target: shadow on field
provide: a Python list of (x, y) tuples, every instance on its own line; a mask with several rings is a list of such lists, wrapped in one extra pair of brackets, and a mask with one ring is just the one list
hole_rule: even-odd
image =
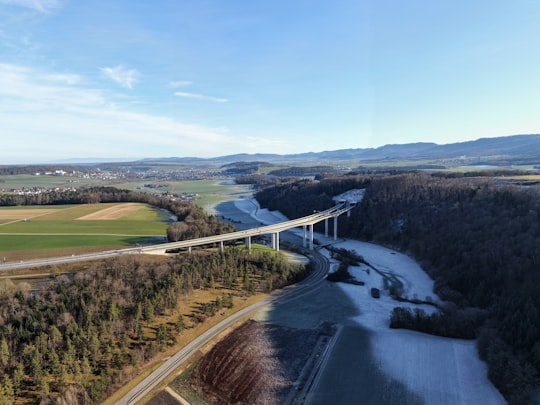
[[(255, 320), (269, 326), (263, 333), (274, 352), (273, 357), (282, 373), (280, 381), (287, 387), (288, 394), (278, 389), (274, 398), (275, 403), (296, 404), (364, 404), (413, 405), (422, 404), (422, 399), (399, 382), (384, 374), (371, 350), (370, 333), (351, 319), (359, 314), (358, 308), (336, 284), (324, 281), (308, 292), (272, 305), (269, 310), (258, 314)], [(237, 209), (232, 200), (216, 205), (216, 211), (225, 219), (234, 218), (234, 224), (241, 229), (247, 229), (261, 225), (257, 220)], [(280, 237), (281, 241), (301, 245), (301, 238), (291, 232), (283, 232)], [(325, 348), (331, 349), (328, 355), (324, 356)], [(294, 388), (289, 389), (295, 380)], [(318, 368), (322, 363), (324, 367)]]
[[(317, 330), (323, 335), (329, 331), (328, 324), (338, 325), (342, 328), (335, 337), (335, 341), (327, 358), (325, 365), (316, 376), (316, 365), (310, 370), (304, 370), (305, 375), (296, 390), (305, 392), (300, 395), (290, 394), (287, 403), (324, 404), (396, 404), (413, 405), (422, 404), (422, 399), (399, 382), (394, 380), (382, 372), (378, 363), (371, 351), (370, 333), (350, 319), (358, 314), (358, 310), (353, 303), (340, 288), (326, 280), (312, 291), (296, 299), (291, 299), (275, 305), (266, 313), (261, 313), (257, 320), (275, 325), (291, 328)], [(279, 348), (282, 343), (279, 338), (272, 341), (273, 346)], [(309, 395), (303, 384), (312, 385)], [(298, 347), (302, 347), (302, 342), (289, 342)], [(278, 353), (276, 357), (279, 362), (283, 357)], [(316, 346), (311, 347), (316, 350), (315, 357), (319, 357)], [(287, 362), (281, 362), (285, 366), (291, 367)], [(333, 328), (334, 334), (337, 328)]]

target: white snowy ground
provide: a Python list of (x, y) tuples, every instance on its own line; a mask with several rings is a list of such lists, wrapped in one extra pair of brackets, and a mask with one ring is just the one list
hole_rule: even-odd
[[(365, 286), (337, 283), (357, 306), (361, 314), (353, 319), (372, 333), (371, 338), (372, 352), (379, 364), (381, 371), (405, 385), (423, 398), (426, 404), (448, 405), (453, 404), (505, 404), (506, 401), (487, 378), (487, 367), (478, 357), (475, 341), (437, 337), (412, 331), (399, 329), (389, 329), (388, 324), (391, 311), (396, 306), (420, 307), (427, 311), (433, 311), (433, 307), (428, 305), (420, 306), (397, 302), (391, 299), (383, 288), (383, 279), (381, 275), (365, 266), (350, 268), (351, 273), (358, 280), (365, 281)], [(440, 300), (433, 291), (433, 282), (414, 260), (398, 252), (373, 244), (351, 240), (336, 242), (335, 246), (355, 251), (364, 257), (367, 262), (382, 271), (391, 273), (400, 278), (405, 286), (405, 294), (410, 298)], [(237, 208), (250, 214), (260, 222), (270, 224), (287, 220), (281, 213), (261, 209), (255, 199), (242, 199), (235, 202)], [(381, 291), (381, 299), (375, 299), (370, 296), (370, 287), (378, 287)], [(316, 240), (327, 242), (332, 241), (322, 235), (317, 235)]]

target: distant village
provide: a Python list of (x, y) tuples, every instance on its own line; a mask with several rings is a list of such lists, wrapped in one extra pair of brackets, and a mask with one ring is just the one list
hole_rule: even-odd
[(44, 185), (18, 188), (0, 188), (0, 193), (10, 193), (18, 195), (36, 195), (55, 192), (63, 192), (76, 191), (81, 187), (78, 183), (88, 184), (88, 180), (109, 184), (117, 182), (140, 181), (147, 181), (149, 182), (136, 187), (137, 190), (156, 193), (174, 200), (189, 201), (197, 198), (198, 194), (172, 193), (164, 189), (169, 187), (168, 181), (206, 180), (227, 177), (219, 168), (211, 168), (203, 167), (163, 169), (122, 167), (102, 169), (93, 167), (85, 169), (50, 168), (32, 172), (32, 176), (43, 176), (66, 177), (67, 186), (48, 187)]

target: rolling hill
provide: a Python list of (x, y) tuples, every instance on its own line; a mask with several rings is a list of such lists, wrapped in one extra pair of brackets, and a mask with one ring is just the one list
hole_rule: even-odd
[(540, 134), (533, 134), (529, 135), (518, 135), (490, 138), (481, 138), (477, 140), (440, 145), (435, 143), (424, 143), (390, 144), (375, 148), (356, 148), (285, 155), (260, 153), (256, 154), (235, 154), (207, 159), (174, 157), (159, 159), (142, 159), (146, 163), (160, 161), (183, 163), (222, 163), (259, 161), (291, 163), (295, 162), (336, 161), (388, 161), (397, 160), (446, 159), (466, 158), (486, 161), (487, 162), (534, 164), (540, 163)]

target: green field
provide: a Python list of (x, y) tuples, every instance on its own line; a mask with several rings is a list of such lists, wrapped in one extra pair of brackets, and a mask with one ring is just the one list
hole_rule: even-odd
[[(158, 181), (146, 179), (125, 180), (115, 179), (106, 180), (74, 177), (70, 176), (37, 175), (2, 175), (0, 179), (0, 193), (15, 190), (42, 188), (66, 188), (73, 187), (78, 188), (90, 186), (111, 186), (122, 189), (152, 193), (194, 194), (194, 202), (209, 213), (213, 213), (213, 206), (220, 202), (237, 198), (250, 192), (249, 187), (242, 185), (229, 184), (225, 185), (223, 183), (231, 180), (230, 179), (192, 180), (179, 181), (171, 180)], [(149, 188), (143, 186), (149, 184), (159, 187)]]
[(162, 241), (166, 234), (169, 214), (148, 205), (135, 203), (113, 203), (54, 206), (0, 207), (0, 257), (9, 260), (22, 260), (31, 258), (48, 257), (127, 247), (158, 239)]
[[(168, 192), (174, 194), (191, 194), (195, 196), (194, 199), (195, 204), (202, 208), (210, 214), (213, 214), (213, 206), (220, 202), (239, 198), (243, 195), (247, 195), (251, 193), (251, 189), (245, 185), (228, 184), (226, 179), (218, 180), (200, 180), (178, 181), (166, 181), (160, 184), (164, 186), (157, 189), (160, 192)], [(134, 190), (142, 184), (129, 182), (116, 184), (115, 187)], [(142, 189), (142, 191), (151, 192), (154, 190), (148, 189)], [(152, 183), (159, 185), (159, 182)]]
[[(82, 204), (80, 205), (0, 207), (0, 260), (25, 260), (35, 258), (52, 257), (128, 247), (147, 243), (149, 239), (163, 241), (168, 226), (167, 215), (156, 209), (148, 206), (112, 220), (80, 220), (79, 218), (107, 208), (116, 204)], [(51, 188), (55, 187), (108, 186), (151, 193), (161, 193), (190, 194), (194, 196), (194, 203), (211, 214), (215, 214), (213, 207), (220, 202), (237, 198), (250, 193), (249, 187), (235, 184), (223, 184), (227, 179), (180, 181), (130, 181), (83, 179), (66, 176), (56, 176), (13, 175), (0, 177), (0, 192), (12, 189), (31, 189), (35, 187)], [(144, 188), (144, 183), (164, 186), (155, 188)]]
[(61, 188), (86, 186), (91, 185), (101, 185), (98, 180), (79, 178), (68, 176), (61, 176), (43, 175), (39, 176), (33, 175), (28, 175), (6, 175), (0, 176), (0, 191), (14, 189), (31, 189), (35, 187), (39, 187), (52, 188), (57, 187)]

